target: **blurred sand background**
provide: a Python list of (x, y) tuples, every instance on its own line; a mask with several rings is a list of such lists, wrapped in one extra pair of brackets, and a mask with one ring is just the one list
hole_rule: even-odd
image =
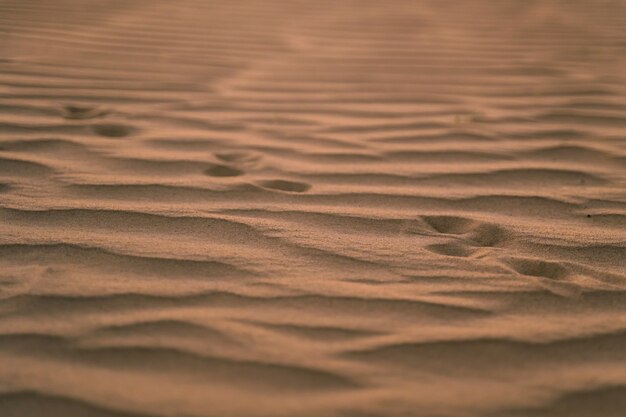
[(626, 1), (455, 0), (254, 0), (0, 0), (0, 417), (94, 417), (623, 417), (626, 407)]

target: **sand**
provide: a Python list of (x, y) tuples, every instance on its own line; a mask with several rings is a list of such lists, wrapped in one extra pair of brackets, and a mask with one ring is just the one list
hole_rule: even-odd
[(621, 417), (626, 409), (626, 7), (625, 1), (263, 0), (0, 0), (0, 417), (66, 417)]

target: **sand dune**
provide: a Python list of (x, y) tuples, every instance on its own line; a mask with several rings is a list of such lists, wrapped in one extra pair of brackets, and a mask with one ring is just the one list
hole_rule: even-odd
[(626, 4), (619, 0), (467, 0), (347, 0), (295, 1), (0, 0), (0, 416), (5, 417), (333, 416), (342, 417), (531, 417), (623, 416), (626, 406)]

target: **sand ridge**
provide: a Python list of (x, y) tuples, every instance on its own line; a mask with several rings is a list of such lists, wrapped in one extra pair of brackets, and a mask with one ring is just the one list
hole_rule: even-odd
[(98, 417), (253, 416), (422, 417), (621, 416), (626, 406), (626, 77), (626, 5), (623, 1), (351, 0), (292, 1), (0, 0), (0, 416)]

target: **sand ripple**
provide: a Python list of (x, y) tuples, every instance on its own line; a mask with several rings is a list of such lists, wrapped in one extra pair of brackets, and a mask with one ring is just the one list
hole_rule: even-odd
[(356, 416), (622, 417), (626, 407), (626, 153), (625, 4), (619, 1), (353, 0), (290, 1), (0, 0), (0, 415), (4, 417)]

